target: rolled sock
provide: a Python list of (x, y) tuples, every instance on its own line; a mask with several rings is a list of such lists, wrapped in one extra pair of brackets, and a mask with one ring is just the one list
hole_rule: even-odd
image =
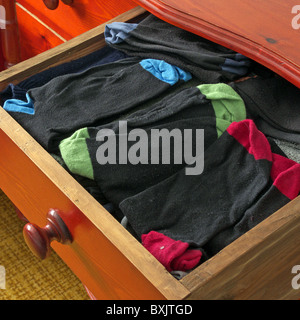
[(224, 63), (221, 65), (223, 71), (227, 71), (229, 73), (235, 74), (240, 76), (244, 76), (249, 71), (250, 61), (248, 58), (238, 53), (232, 58), (226, 58)]
[(204, 96), (211, 101), (215, 113), (216, 119), (216, 126), (218, 137), (220, 137), (227, 128), (232, 122), (238, 122), (246, 119), (247, 116), (244, 102), (237, 92), (232, 89), (229, 85), (221, 83), (217, 84), (205, 84), (198, 86), (199, 89)]
[(141, 238), (143, 246), (161, 263), (162, 263), (169, 272), (176, 270), (183, 271), (187, 271), (194, 268), (200, 261), (202, 254), (200, 250), (189, 249), (189, 244), (181, 241), (176, 241), (162, 234), (155, 231), (152, 231), (147, 234), (143, 234)]
[(244, 56), (231, 50), (209, 41), (201, 37), (170, 24), (152, 15), (150, 15), (138, 24), (114, 22), (106, 25), (104, 34), (106, 42), (111, 46), (132, 56), (145, 57), (163, 60), (169, 63), (174, 64), (183, 69), (190, 72), (202, 81), (206, 83), (216, 83), (224, 80), (233, 79), (246, 74), (249, 70), (250, 64), (250, 60)]
[(134, 23), (114, 22), (114, 23), (106, 25), (105, 32), (104, 34), (107, 42), (112, 44), (116, 44), (121, 43), (129, 36), (130, 32), (134, 30), (138, 25), (139, 24)]
[(86, 139), (91, 137), (90, 136), (87, 128), (83, 128), (78, 130), (72, 135), (69, 138), (62, 140), (59, 146), (62, 157), (70, 172), (90, 179), (94, 180), (94, 174), (91, 157), (90, 157), (86, 142)]
[[(34, 102), (35, 115), (11, 112), (12, 116), (49, 152), (56, 152), (60, 141), (70, 135), (78, 129), (107, 123), (147, 101), (162, 94), (178, 81), (187, 81), (191, 79), (191, 75), (176, 67), (164, 62), (151, 59), (141, 62), (134, 58), (128, 58), (120, 61), (92, 68), (80, 73), (58, 77), (41, 87), (29, 90), (28, 94)], [(152, 73), (155, 68), (155, 74)]]

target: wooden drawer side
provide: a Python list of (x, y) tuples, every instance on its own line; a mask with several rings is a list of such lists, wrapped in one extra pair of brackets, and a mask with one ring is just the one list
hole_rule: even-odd
[(296, 299), (300, 299), (300, 290), (295, 290), (291, 283), (295, 274), (292, 274), (292, 268), (296, 265), (300, 265), (300, 196), (285, 206), (224, 249), (218, 254), (198, 268), (191, 274), (185, 277), (182, 282), (192, 293), (189, 299), (257, 299), (261, 300), (265, 299), (269, 300)]
[(74, 239), (73, 243), (68, 246), (54, 242), (53, 247), (61, 257), (81, 280), (93, 293), (98, 299), (182, 299), (188, 295), (189, 291), (169, 274), (161, 264), (145, 249), (91, 196), (22, 128), (0, 107), (0, 143), (1, 147), (0, 166), (0, 187), (30, 222), (44, 228), (46, 221), (46, 215), (49, 209), (58, 209), (62, 218), (67, 225)]

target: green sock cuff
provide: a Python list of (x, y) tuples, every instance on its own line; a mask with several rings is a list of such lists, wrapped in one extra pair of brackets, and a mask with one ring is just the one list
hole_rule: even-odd
[(216, 118), (216, 128), (218, 137), (225, 131), (232, 122), (237, 122), (246, 119), (246, 108), (243, 100), (237, 92), (230, 86), (226, 84), (222, 83), (216, 84), (203, 84), (198, 86), (198, 88), (201, 92), (207, 99), (211, 100), (212, 106), (213, 106)]
[(88, 149), (86, 141), (87, 138), (90, 138), (88, 131), (88, 128), (83, 128), (78, 130), (69, 137), (61, 141), (59, 145), (60, 152), (63, 159), (68, 168), (72, 173), (80, 175), (90, 179), (94, 180), (94, 173), (92, 163)]

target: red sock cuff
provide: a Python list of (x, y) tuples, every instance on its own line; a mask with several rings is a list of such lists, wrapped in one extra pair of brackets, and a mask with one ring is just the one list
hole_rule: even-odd
[(182, 271), (186, 271), (191, 269), (195, 267), (200, 261), (202, 254), (201, 250), (194, 250), (188, 249), (190, 244), (178, 240), (176, 241), (156, 231), (152, 231), (147, 234), (142, 234), (142, 244), (156, 259), (162, 263), (169, 272), (177, 270)]

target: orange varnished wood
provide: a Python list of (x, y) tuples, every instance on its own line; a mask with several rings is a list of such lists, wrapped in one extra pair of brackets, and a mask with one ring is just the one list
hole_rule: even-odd
[(19, 33), (16, 12), (15, 1), (11, 0), (0, 0), (0, 5), (4, 7), (5, 11), (5, 17), (1, 17), (5, 22), (5, 27), (1, 31), (1, 38), (2, 50), (4, 58), (4, 63), (5, 67), (9, 67), (16, 64), (21, 61), (20, 50)]
[(19, 27), (21, 50), (21, 57), (23, 61), (33, 56), (37, 55), (58, 45), (65, 42), (65, 40), (46, 26), (37, 20), (27, 11), (23, 8), (17, 5), (16, 7), (17, 11)]
[(274, 0), (270, 1), (252, 0), (230, 0), (226, 1), (214, 0), (205, 1), (197, 0), (134, 0), (149, 11), (163, 19), (175, 25), (214, 41), (220, 44), (233, 49), (252, 58), (276, 72), (300, 88), (300, 55), (298, 43), (299, 43), (300, 31), (292, 28), (292, 19), (296, 16), (292, 13), (292, 9), (297, 3), (292, 0)]
[[(0, 47), (0, 70), (1, 72), (4, 68), (4, 58), (1, 44)], [(0, 45), (1, 43), (1, 31), (0, 33)]]
[(52, 29), (64, 38), (68, 40), (109, 20), (116, 16), (137, 6), (137, 4), (131, 0), (111, 0), (107, 1), (101, 0), (74, 0), (72, 5), (68, 6), (60, 1), (58, 8), (55, 10), (51, 10), (47, 9), (42, 0), (18, 0), (18, 3), (35, 15)]

